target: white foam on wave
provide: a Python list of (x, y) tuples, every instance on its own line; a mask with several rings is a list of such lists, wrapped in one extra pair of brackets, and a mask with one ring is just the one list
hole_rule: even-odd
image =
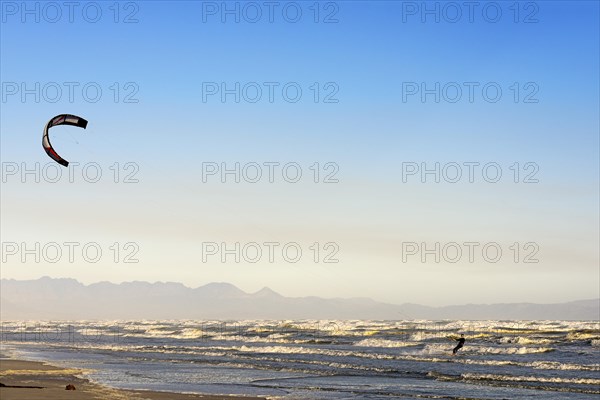
[(355, 343), (354, 342), (354, 346), (369, 347), (390, 348), (407, 347), (418, 345), (418, 343), (383, 339), (370, 338), (368, 339), (364, 339)]
[[(461, 350), (462, 354), (492, 354), (496, 355), (509, 354), (519, 355), (541, 353), (549, 352), (555, 349), (548, 347), (491, 347), (471, 345), (470, 346), (466, 346)], [(442, 344), (428, 344), (423, 349), (416, 352), (416, 354), (427, 354), (432, 355), (443, 354), (447, 354), (452, 351), (453, 344), (446, 345)]]
[(246, 353), (285, 354), (302, 354), (335, 357), (357, 357), (373, 359), (398, 359), (399, 357), (387, 354), (369, 353), (354, 351), (317, 348), (298, 346), (244, 346), (238, 347), (220, 348), (216, 347), (215, 349), (226, 350), (224, 349), (235, 350)]
[(544, 353), (554, 351), (554, 348), (544, 347), (476, 347), (475, 351), (482, 354), (527, 354)]
[(593, 364), (589, 365), (566, 363), (562, 363), (554, 361), (534, 361), (536, 362), (526, 363), (526, 364), (536, 369), (542, 369), (565, 370), (575, 370), (596, 371), (600, 371), (600, 364)]
[(503, 366), (514, 366), (527, 367), (535, 369), (548, 370), (568, 370), (591, 371), (600, 371), (600, 364), (591, 364), (591, 365), (567, 363), (563, 363), (555, 361), (544, 361), (524, 362), (508, 360), (490, 360), (464, 359), (457, 358), (452, 361), (458, 363), (480, 365)]
[(600, 385), (600, 379), (586, 378), (566, 378), (552, 377), (530, 376), (513, 376), (507, 375), (485, 374), (466, 373), (461, 375), (464, 379), (486, 380), (503, 381), (528, 382), (557, 383), (582, 384), (589, 385)]
[(556, 342), (548, 338), (530, 337), (521, 336), (519, 337), (504, 337), (500, 338), (499, 342), (505, 344), (509, 344), (509, 343), (513, 344), (526, 345), (545, 345), (550, 344)]
[(566, 338), (569, 340), (600, 340), (600, 331), (596, 332), (597, 331), (577, 331), (575, 332), (570, 332), (568, 333)]

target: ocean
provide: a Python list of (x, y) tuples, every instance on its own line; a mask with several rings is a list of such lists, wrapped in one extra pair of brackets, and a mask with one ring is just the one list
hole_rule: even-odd
[[(532, 321), (303, 321), (140, 321), (2, 322), (1, 352), (22, 359), (41, 361), (82, 369), (87, 379), (117, 388), (194, 393), (259, 395), (275, 399), (596, 399), (600, 393), (600, 322)], [(466, 345), (453, 357), (452, 349), (461, 333), (465, 335)]]

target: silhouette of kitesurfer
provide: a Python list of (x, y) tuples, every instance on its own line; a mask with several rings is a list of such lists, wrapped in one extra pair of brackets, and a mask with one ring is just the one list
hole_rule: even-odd
[(462, 348), (465, 342), (464, 334), (461, 334), (461, 337), (458, 339), (454, 339), (457, 340), (459, 343), (457, 345), (453, 350), (453, 355), (455, 355), (458, 351), (458, 350)]

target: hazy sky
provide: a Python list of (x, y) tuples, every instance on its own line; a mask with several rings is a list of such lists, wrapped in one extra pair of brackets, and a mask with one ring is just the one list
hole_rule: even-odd
[[(2, 1), (1, 36), (2, 278), (72, 277), (86, 283), (101, 281), (176, 281), (191, 286), (226, 280), (249, 292), (267, 286), (287, 296), (368, 297), (393, 303), (414, 302), (432, 305), (487, 302), (554, 302), (599, 297), (599, 2), (479, 2), (470, 8), (462, 2), (341, 1), (337, 2), (123, 2), (27, 3)], [(41, 146), (42, 128), (50, 118), (65, 112), (89, 119), (88, 129), (55, 127), (50, 136), (57, 152), (76, 165), (68, 170), (48, 159)]]

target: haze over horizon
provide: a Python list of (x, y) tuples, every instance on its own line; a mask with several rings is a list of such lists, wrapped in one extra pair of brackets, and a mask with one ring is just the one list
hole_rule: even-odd
[(366, 298), (287, 297), (266, 287), (254, 293), (248, 293), (228, 283), (210, 283), (197, 288), (190, 288), (178, 283), (129, 282), (118, 284), (101, 282), (85, 286), (74, 279), (54, 279), (46, 277), (31, 281), (0, 280), (1, 306), (0, 310), (3, 321), (60, 320), (88, 320), (92, 319), (109, 320), (160, 320), (197, 319), (240, 320), (256, 319), (269, 320), (304, 320), (308, 319), (343, 320), (562, 320), (595, 321), (600, 315), (600, 299), (591, 299), (555, 304), (510, 303), (494, 304), (471, 304), (437, 307), (408, 303), (399, 305), (382, 303)]
[(170, 281), (150, 281), (138, 280), (122, 281), (118, 282), (107, 280), (91, 282), (83, 282), (75, 278), (43, 276), (36, 279), (27, 279), (21, 280), (10, 278), (1, 278), (0, 281), (21, 283), (36, 282), (48, 282), (69, 281), (74, 282), (85, 287), (107, 284), (118, 286), (133, 284), (150, 285), (173, 285), (180, 286), (181, 288), (194, 290), (212, 287), (218, 290), (223, 289), (226, 291), (233, 289), (250, 295), (254, 295), (266, 292), (272, 294), (289, 298), (318, 297), (324, 299), (366, 299), (384, 304), (399, 305), (412, 304), (430, 307), (442, 307), (472, 305), (507, 304), (537, 304), (541, 305), (546, 304), (559, 304), (586, 301), (597, 301), (600, 308), (600, 298), (575, 298), (562, 302), (540, 303), (535, 303), (522, 301), (489, 303), (481, 303), (471, 302), (459, 304), (451, 304), (419, 303), (408, 300), (401, 303), (387, 303), (375, 298), (360, 296), (349, 297), (325, 296), (292, 296), (268, 286), (263, 286), (260, 288), (251, 290), (241, 287), (229, 282), (219, 281), (202, 283), (196, 286), (189, 286), (182, 282)]

